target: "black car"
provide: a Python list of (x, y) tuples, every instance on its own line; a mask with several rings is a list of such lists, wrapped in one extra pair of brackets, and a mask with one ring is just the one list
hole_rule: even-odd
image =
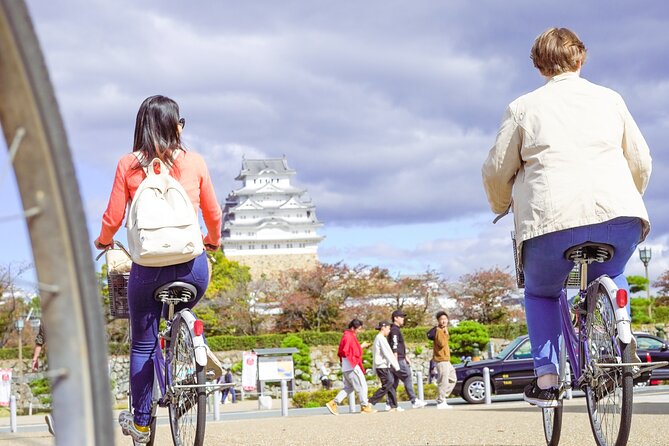
[[(523, 335), (514, 340), (493, 359), (471, 362), (455, 365), (458, 380), (453, 391), (454, 395), (461, 396), (470, 403), (483, 403), (485, 399), (485, 394), (483, 378), (483, 368), (488, 367), (489, 369), (493, 394), (503, 394), (522, 393), (525, 387), (534, 377), (534, 366), (531, 353), (531, 346), (528, 335)], [(642, 361), (669, 361), (669, 347), (666, 341), (646, 333), (634, 333), (637, 340), (637, 353)], [(669, 380), (669, 366), (653, 370), (648, 381), (643, 376), (637, 379), (654, 384), (660, 380)]]
[(531, 353), (531, 344), (527, 335), (523, 335), (514, 340), (493, 359), (471, 362), (455, 365), (458, 380), (452, 394), (461, 396), (470, 403), (483, 403), (485, 399), (483, 372), (484, 366), (489, 368), (492, 390), (492, 394), (502, 394), (521, 393), (526, 385), (534, 378), (534, 366)]
[[(666, 341), (658, 337), (645, 333), (635, 333), (634, 335), (637, 341), (637, 354), (643, 362), (669, 361), (669, 347)], [(650, 384), (655, 384), (655, 381), (660, 380), (669, 380), (669, 366), (658, 368), (659, 369), (652, 370), (650, 378)]]

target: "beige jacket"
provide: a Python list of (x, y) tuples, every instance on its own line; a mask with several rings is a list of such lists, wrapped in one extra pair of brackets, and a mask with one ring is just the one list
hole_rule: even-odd
[(496, 141), (482, 168), (483, 182), (492, 211), (498, 215), (512, 206), (518, 246), (525, 240), (548, 233), (580, 226), (599, 223), (621, 216), (638, 217), (644, 221), (643, 240), (650, 229), (648, 214), (642, 199), (651, 173), (651, 159), (648, 146), (620, 95), (611, 90), (591, 83), (574, 72), (554, 76), (544, 86), (513, 101), (506, 110)]

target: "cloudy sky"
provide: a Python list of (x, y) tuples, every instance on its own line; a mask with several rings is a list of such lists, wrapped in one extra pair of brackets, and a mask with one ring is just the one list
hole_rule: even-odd
[[(543, 84), (528, 56), (534, 37), (552, 25), (574, 28), (589, 49), (582, 77), (620, 91), (650, 145), (653, 158), (653, 176), (645, 198), (654, 228), (645, 245), (652, 247), (651, 281), (669, 268), (669, 207), (665, 196), (669, 183), (667, 139), (669, 132), (669, 9), (664, 2), (609, 1), (603, 9), (600, 2), (472, 1), (223, 1), (211, 2), (67, 0), (56, 2), (27, 1), (44, 52), (67, 129), (88, 220), (91, 242), (97, 234), (118, 158), (131, 149), (135, 114), (142, 99), (161, 93), (176, 99), (187, 122), (184, 137), (188, 146), (206, 157), (221, 202), (234, 187), (242, 158), (287, 157), (299, 186), (307, 188), (325, 225), (319, 254), (322, 261), (385, 266), (398, 273), (416, 273), (432, 267), (451, 279), (480, 268), (512, 266), (511, 217), (494, 226), (480, 181), (480, 166), (493, 142), (505, 106), (518, 96)], [(0, 229), (0, 264), (31, 260), (23, 221), (2, 219)], [(20, 209), (13, 177), (9, 175), (0, 185), (4, 216), (16, 213)], [(626, 273), (643, 275), (643, 266), (635, 256)], [(6, 150), (0, 150), (0, 163), (6, 164)]]

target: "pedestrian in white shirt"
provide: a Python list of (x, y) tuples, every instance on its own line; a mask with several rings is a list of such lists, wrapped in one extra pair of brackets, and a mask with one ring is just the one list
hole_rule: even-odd
[(397, 404), (396, 390), (394, 386), (394, 375), (393, 371), (399, 371), (400, 367), (399, 363), (388, 342), (387, 338), (390, 332), (391, 323), (386, 321), (381, 321), (377, 326), (379, 332), (376, 336), (373, 345), (373, 369), (380, 380), (382, 385), (373, 395), (369, 400), (369, 404), (373, 405), (380, 401), (385, 395), (387, 404), (390, 412), (403, 411)]

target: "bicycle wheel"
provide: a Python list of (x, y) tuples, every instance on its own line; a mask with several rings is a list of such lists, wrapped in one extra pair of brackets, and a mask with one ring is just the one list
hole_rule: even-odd
[(611, 301), (605, 288), (596, 282), (589, 291), (588, 296), (585, 341), (584, 347), (590, 373), (585, 385), (586, 401), (592, 430), (598, 446), (624, 446), (627, 442), (631, 424), (633, 392), (633, 374), (630, 366), (618, 367), (605, 367), (606, 364), (631, 363), (631, 350), (629, 346), (618, 341), (614, 312)]
[(1, 0), (0, 5), (0, 121), (10, 152), (30, 237), (41, 299), (42, 317), (48, 337), (49, 376), (52, 388), (54, 422), (57, 428), (55, 443), (59, 445), (114, 445), (112, 405), (100, 298), (96, 283), (86, 222), (67, 139), (43, 56), (24, 2), (19, 0)]
[(195, 352), (191, 332), (181, 314), (177, 314), (173, 322), (171, 330), (171, 341), (167, 351), (166, 372), (170, 395), (170, 400), (168, 408), (172, 435), (174, 444), (178, 446), (199, 446), (203, 445), (206, 417), (206, 387), (179, 387), (205, 384), (205, 368), (196, 363)]
[(556, 407), (546, 408), (542, 408), (543, 421), (544, 433), (547, 446), (558, 446), (561, 433), (563, 406), (563, 402), (559, 400), (559, 405)]

